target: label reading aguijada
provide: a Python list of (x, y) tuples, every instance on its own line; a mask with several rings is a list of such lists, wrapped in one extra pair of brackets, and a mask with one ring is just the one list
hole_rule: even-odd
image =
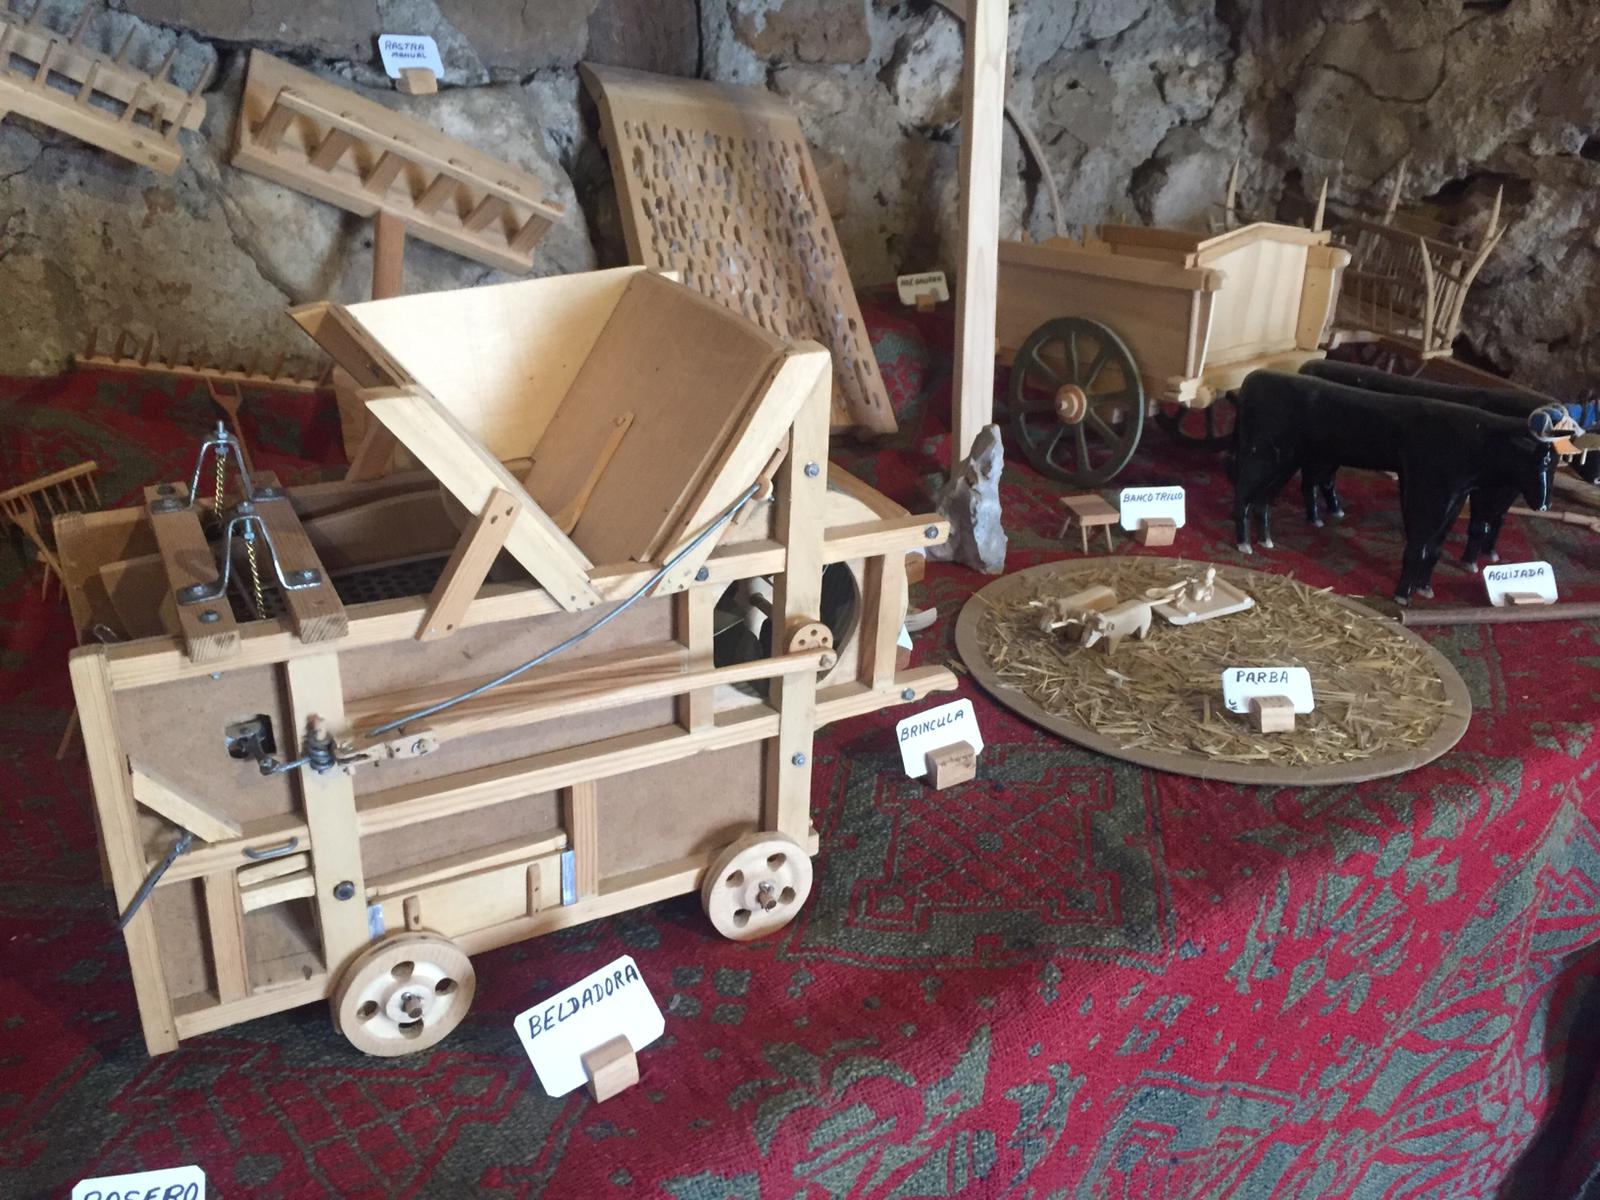
[(1510, 594), (1523, 593), (1535, 595), (1548, 604), (1557, 600), (1556, 582), (1551, 564), (1545, 561), (1494, 564), (1484, 568), (1482, 574), (1490, 605), (1506, 606)]

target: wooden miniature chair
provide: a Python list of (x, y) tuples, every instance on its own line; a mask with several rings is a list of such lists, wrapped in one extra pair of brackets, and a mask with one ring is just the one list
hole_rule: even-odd
[(48, 525), (59, 513), (87, 510), (91, 499), (94, 507), (101, 505), (93, 475), (98, 469), (97, 463), (91, 460), (0, 492), (0, 510), (8, 520), (19, 528), (33, 545), (45, 568), (40, 598), (47, 597), (52, 574), (60, 584), (63, 578), (60, 562), (56, 555), (52, 538), (47, 535)]

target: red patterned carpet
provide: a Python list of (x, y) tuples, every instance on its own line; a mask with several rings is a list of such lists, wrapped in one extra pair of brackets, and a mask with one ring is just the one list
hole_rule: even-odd
[[(776, 939), (741, 946), (718, 939), (690, 897), (480, 956), (478, 998), (463, 1028), (430, 1055), (382, 1062), (355, 1054), (318, 1005), (202, 1037), (155, 1061), (144, 1056), (122, 949), (99, 878), (82, 758), (52, 758), (69, 709), (67, 615), (13, 542), (0, 558), (5, 673), (0, 705), (0, 1197), (62, 1197), (79, 1177), (193, 1162), (205, 1168), (213, 1196), (670, 1197), (687, 1200), (853, 1197), (1579, 1197), (1600, 1164), (1596, 944), (1600, 942), (1599, 624), (1456, 627), (1429, 634), (1467, 680), (1477, 711), (1465, 741), (1435, 765), (1395, 780), (1323, 790), (1247, 789), (1149, 773), (1063, 745), (969, 689), (989, 744), (974, 783), (940, 794), (898, 776), (889, 713), (829, 728), (818, 740), (814, 820), (823, 837), (816, 892), (801, 918)], [(144, 482), (186, 474), (210, 405), (198, 388), (78, 374), (53, 382), (0, 384), (0, 465), (11, 482), (91, 456), (101, 461), (108, 501), (127, 502)], [(623, 952), (634, 956), (667, 1014), (667, 1036), (641, 1055), (642, 1084), (604, 1105), (543, 1095), (512, 1033), (513, 1014)], [(947, 449), (944, 320), (878, 313), (875, 341), (906, 432), (871, 456), (841, 448), (841, 460), (910, 506)], [(1352, 593), (1389, 589), (1400, 553), (1392, 483), (1351, 476), (1347, 523), (1317, 532), (1283, 503), (1276, 550), (1252, 561)], [(1152, 430), (1123, 481), (1188, 484), (1192, 518), (1174, 550), (1234, 562), (1220, 461), (1172, 449)], [(258, 463), (300, 480), (339, 460), (331, 411), (293, 397), (259, 397), (246, 410)], [(1512, 518), (1501, 545), (1506, 559), (1549, 558), (1569, 598), (1600, 598), (1596, 540), (1579, 528)], [(1058, 555), (1056, 488), (1014, 462), (1002, 491), (1015, 569)], [(983, 579), (956, 567), (933, 568), (919, 598), (943, 614), (917, 658), (948, 657), (954, 613)], [(1478, 579), (1442, 565), (1437, 603), (1476, 600)]]

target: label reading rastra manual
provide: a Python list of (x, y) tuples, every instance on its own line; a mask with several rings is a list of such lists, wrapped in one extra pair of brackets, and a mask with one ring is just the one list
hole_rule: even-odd
[(1313, 711), (1314, 700), (1309, 671), (1301, 667), (1259, 666), (1255, 667), (1230, 667), (1222, 672), (1224, 702), (1228, 710), (1235, 713), (1249, 713), (1251, 700), (1258, 697), (1283, 696), (1290, 698), (1296, 714)]
[(630, 956), (620, 957), (558, 994), (530, 1008), (515, 1019), (515, 1029), (546, 1092), (553, 1097), (565, 1094), (588, 1082), (580, 1057), (619, 1035), (626, 1036), (635, 1053), (659, 1038), (664, 1030), (664, 1017)]
[(1136, 531), (1144, 520), (1170, 519), (1178, 528), (1185, 524), (1185, 489), (1176, 485), (1159, 487), (1132, 487), (1122, 489), (1119, 496), (1120, 524), (1125, 531)]
[(387, 75), (391, 78), (399, 78), (403, 68), (427, 68), (437, 77), (442, 77), (445, 72), (435, 38), (427, 35), (413, 35), (383, 34), (379, 38), (380, 55)]
[(185, 1166), (88, 1179), (80, 1182), (73, 1189), (70, 1200), (204, 1200), (206, 1185), (205, 1177), (199, 1166)]
[(926, 775), (926, 753), (958, 742), (967, 742), (976, 753), (984, 750), (971, 700), (961, 699), (901, 720), (896, 726), (898, 742), (905, 772), (910, 778)]
[(1545, 602), (1555, 602), (1558, 596), (1552, 565), (1545, 561), (1491, 565), (1484, 568), (1482, 573), (1490, 604), (1496, 606), (1506, 606), (1509, 594), (1524, 593), (1535, 595)]

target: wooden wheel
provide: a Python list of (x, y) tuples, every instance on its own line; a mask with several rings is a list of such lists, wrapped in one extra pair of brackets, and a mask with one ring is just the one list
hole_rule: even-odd
[(1133, 357), (1119, 337), (1103, 325), (1080, 316), (1050, 319), (1027, 336), (1012, 363), (1009, 386), (1010, 423), (1025, 456), (1042, 475), (1077, 486), (1095, 486), (1107, 482), (1127, 464), (1137, 446), (1144, 419), (1144, 393)]
[(1218, 451), (1226, 448), (1232, 443), (1237, 414), (1237, 393), (1230, 391), (1217, 397), (1203, 409), (1163, 401), (1154, 417), (1157, 425), (1178, 444), (1204, 451)]
[(427, 1050), (445, 1038), (463, 1019), (475, 994), (475, 972), (466, 954), (450, 940), (429, 932), (402, 932), (368, 946), (345, 970), (330, 1003), (335, 1024), (349, 1041), (364, 1053), (387, 1057)]
[(716, 930), (730, 940), (747, 941), (773, 933), (790, 922), (807, 899), (812, 886), (813, 865), (804, 848), (779, 833), (752, 832), (735, 841), (715, 857), (707, 873), (701, 890), (702, 905)]

